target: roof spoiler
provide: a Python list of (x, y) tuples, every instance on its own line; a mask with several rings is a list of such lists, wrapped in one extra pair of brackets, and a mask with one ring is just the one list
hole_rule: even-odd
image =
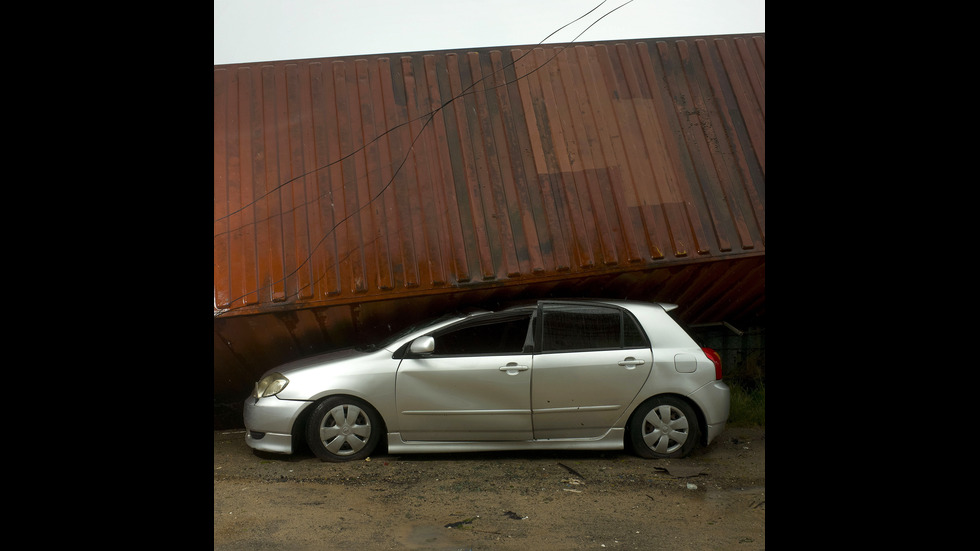
[(668, 312), (677, 308), (678, 308), (678, 305), (669, 303), (659, 303), (665, 311), (666, 312)]

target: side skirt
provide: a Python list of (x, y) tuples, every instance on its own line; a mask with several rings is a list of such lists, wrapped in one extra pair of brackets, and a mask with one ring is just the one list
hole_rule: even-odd
[(398, 432), (387, 434), (388, 444), (388, 453), (395, 454), (497, 451), (532, 450), (619, 450), (624, 449), (624, 428), (612, 429), (603, 436), (598, 438), (582, 439), (561, 439), (514, 441), (491, 441), (481, 442), (449, 441), (445, 442), (427, 441), (417, 441), (407, 442), (403, 440)]

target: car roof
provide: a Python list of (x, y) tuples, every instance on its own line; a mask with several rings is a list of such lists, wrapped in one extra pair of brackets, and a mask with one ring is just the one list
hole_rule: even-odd
[(667, 312), (678, 308), (678, 305), (664, 302), (656, 302), (622, 299), (588, 298), (548, 298), (550, 299), (531, 300), (527, 300), (509, 304), (495, 312), (501, 312), (525, 308), (531, 309), (536, 308), (538, 304), (544, 303), (565, 304), (603, 304), (621, 307), (628, 309), (638, 307), (645, 307), (658, 306)]

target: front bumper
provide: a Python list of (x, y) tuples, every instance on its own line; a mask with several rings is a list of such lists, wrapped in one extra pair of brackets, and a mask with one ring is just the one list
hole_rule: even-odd
[(246, 430), (246, 442), (251, 448), (261, 451), (288, 454), (293, 453), (292, 435), (294, 424), (304, 409), (312, 403), (307, 401), (282, 400), (273, 396), (258, 399), (251, 397), (246, 399), (244, 407), (244, 419)]

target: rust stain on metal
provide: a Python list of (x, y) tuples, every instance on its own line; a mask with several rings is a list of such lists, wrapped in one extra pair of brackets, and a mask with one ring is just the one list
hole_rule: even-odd
[(263, 312), (281, 306), (302, 308), (547, 279), (765, 254), (765, 35), (736, 35), (418, 53), (214, 66), (214, 309), (229, 315)]

